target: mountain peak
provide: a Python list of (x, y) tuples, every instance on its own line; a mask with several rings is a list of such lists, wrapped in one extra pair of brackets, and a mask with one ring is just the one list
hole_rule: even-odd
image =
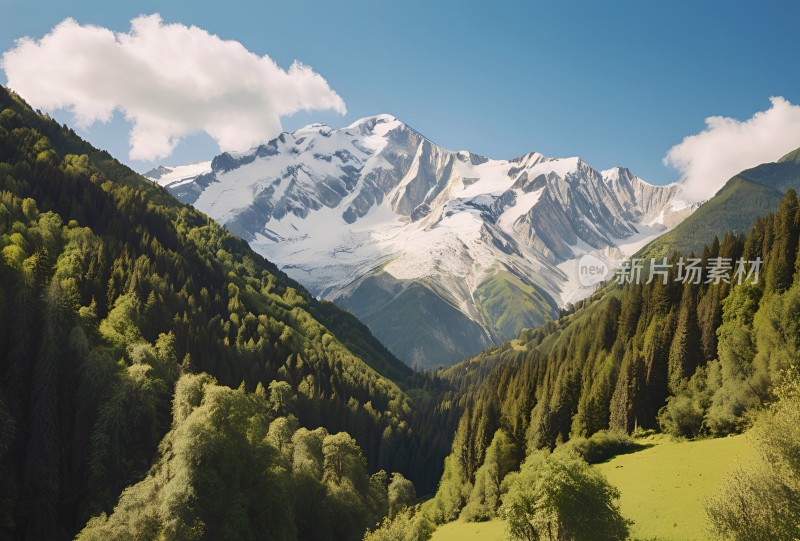
[(331, 127), (326, 124), (322, 123), (313, 123), (302, 127), (293, 132), (295, 135), (303, 133), (311, 132), (315, 133), (325, 131), (330, 131)]
[(544, 163), (543, 167), (563, 178), (572, 173), (578, 173), (584, 165), (588, 165), (579, 157), (557, 158), (547, 158), (536, 154), (536, 163)]
[(390, 114), (384, 114), (386, 113), (364, 117), (359, 119), (350, 124), (347, 128), (352, 128), (368, 124), (374, 124), (394, 122), (398, 121), (396, 117)]
[[(358, 119), (348, 127), (333, 129), (317, 124), (283, 135), (247, 156), (218, 155), (209, 175), (198, 175), (195, 182), (186, 182), (190, 171), (173, 173), (169, 188), (185, 202), (193, 204), (247, 240), (258, 251), (304, 282), (314, 295), (336, 301), (364, 319), (392, 351), (411, 364), (454, 361), (516, 335), (522, 327), (532, 327), (555, 315), (557, 305), (578, 300), (593, 290), (579, 284), (576, 260), (589, 251), (615, 267), (630, 243), (617, 241), (637, 235), (635, 244), (661, 234), (671, 212), (670, 203), (674, 193), (630, 182), (637, 177), (619, 167), (606, 181), (611, 190), (601, 185), (600, 174), (578, 157), (550, 158), (534, 151), (512, 160), (494, 160), (465, 151), (453, 152), (440, 147), (391, 115), (383, 114)], [(411, 316), (398, 333), (397, 309), (449, 315), (420, 332)], [(522, 305), (536, 307), (533, 311), (516, 312)], [(487, 320), (478, 317), (493, 310)]]
[[(397, 127), (404, 126), (406, 125), (392, 115), (388, 114), (380, 114), (366, 117), (357, 120), (344, 129), (357, 129), (362, 132), (373, 132), (378, 131), (384, 134)], [(379, 127), (381, 129), (375, 129)]]
[(511, 163), (525, 164), (530, 165), (549, 159), (541, 154), (537, 152), (529, 152), (527, 153), (510, 160)]
[(616, 180), (620, 178), (627, 178), (631, 179), (635, 176), (629, 169), (621, 166), (613, 166), (613, 167), (600, 171), (601, 175), (606, 182), (610, 182), (612, 180)]
[(639, 177), (628, 168), (620, 166), (615, 166), (608, 169), (600, 171), (601, 176), (606, 183), (618, 182), (624, 179), (629, 183), (637, 182), (643, 185), (653, 187), (668, 188), (676, 184), (674, 182), (669, 184), (657, 185), (646, 181)]

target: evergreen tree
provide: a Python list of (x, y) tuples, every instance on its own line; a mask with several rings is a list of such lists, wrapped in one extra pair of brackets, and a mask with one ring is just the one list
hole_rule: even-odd
[(513, 443), (504, 430), (499, 429), (495, 434), (490, 445), (487, 450), (484, 462), (476, 472), (474, 485), (466, 505), (460, 515), (467, 521), (479, 521), (488, 520), (494, 517), (500, 504), (501, 490), (501, 484), (506, 475), (516, 467), (516, 451), (513, 447)]
[(668, 362), (668, 380), (670, 393), (675, 394), (694, 372), (701, 363), (702, 358), (697, 321), (695, 293), (693, 287), (685, 286), (683, 290), (678, 313), (677, 326), (670, 346)]
[(62, 326), (69, 321), (64, 321), (64, 311), (61, 304), (61, 294), (58, 284), (52, 282), (47, 288), (43, 306), (43, 325), (39, 348), (33, 369), (32, 393), (30, 397), (28, 434), (23, 475), (22, 511), (27, 535), (32, 539), (54, 539), (63, 535), (58, 520), (58, 501), (60, 493), (58, 465), (59, 461), (58, 390), (59, 366), (63, 361), (60, 357), (63, 346), (64, 333)]
[(799, 206), (796, 192), (791, 188), (787, 193), (775, 215), (773, 227), (774, 228), (773, 243), (768, 254), (768, 270), (766, 280), (767, 286), (769, 290), (781, 292), (787, 289), (791, 284), (795, 269), (795, 260), (797, 256), (798, 238), (798, 229), (800, 225), (798, 218)]

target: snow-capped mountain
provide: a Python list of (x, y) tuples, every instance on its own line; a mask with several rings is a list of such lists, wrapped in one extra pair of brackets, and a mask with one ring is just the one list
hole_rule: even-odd
[(334, 301), (355, 313), (399, 357), (412, 365), (429, 366), (454, 362), (556, 315), (558, 307), (586, 296), (594, 289), (580, 286), (577, 259), (590, 252), (611, 267), (678, 223), (694, 209), (679, 200), (679, 185), (652, 186), (622, 167), (598, 172), (578, 158), (552, 159), (533, 152), (512, 160), (493, 160), (467, 152), (454, 152), (441, 148), (390, 115), (368, 117), (338, 130), (317, 123), (277, 138), (244, 154), (223, 153), (209, 162), (155, 169), (146, 175), (248, 241), (251, 246), (319, 296)]

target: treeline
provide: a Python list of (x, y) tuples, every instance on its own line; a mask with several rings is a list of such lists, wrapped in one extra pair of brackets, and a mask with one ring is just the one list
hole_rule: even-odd
[(72, 131), (29, 109), (17, 96), (0, 87), (0, 405), (0, 538), (59, 539), (73, 536), (91, 516), (112, 512), (122, 490), (143, 480), (159, 455), (159, 444), (174, 424), (170, 413), (175, 386), (181, 375), (208, 373), (221, 385), (251, 393), (276, 381), (285, 382), (293, 392), (293, 412), (301, 427), (348, 433), (362, 451), (367, 471), (400, 471), (424, 486), (435, 483), (449, 435), (438, 433), (413, 406), (434, 400), (437, 384), (423, 375), (413, 375), (351, 316), (317, 300), (222, 227), (81, 140)]
[[(571, 439), (577, 448), (594, 445), (626, 445), (617, 435), (655, 428), (682, 437), (717, 436), (743, 431), (748, 425), (750, 413), (771, 402), (785, 371), (798, 364), (800, 346), (800, 260), (797, 249), (800, 236), (800, 208), (796, 192), (790, 190), (777, 211), (757, 221), (749, 235), (730, 235), (705, 247), (699, 256), (705, 269), (719, 257), (732, 262), (731, 282), (708, 280), (705, 272), (700, 281), (678, 279), (679, 256), (674, 253), (666, 285), (658, 275), (651, 283), (609, 284), (559, 320), (522, 333), (519, 338), (439, 373), (457, 389), (470, 389), (457, 395), (458, 406), (463, 412), (436, 496), (426, 507), (427, 515), (440, 523), (460, 517), (479, 521), (497, 515), (503, 477), (519, 468), (525, 457), (540, 449), (552, 450)], [(757, 282), (752, 275), (739, 286), (733, 276), (738, 259), (764, 261)]]

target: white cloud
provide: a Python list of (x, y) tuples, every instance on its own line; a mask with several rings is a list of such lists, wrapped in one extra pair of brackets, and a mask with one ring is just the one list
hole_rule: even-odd
[(97, 121), (108, 121), (119, 108), (133, 125), (130, 135), (130, 159), (153, 160), (168, 156), (181, 138), (196, 132), (206, 131), (226, 151), (243, 151), (268, 140), (281, 132), (281, 117), (302, 110), (334, 110), (341, 114), (346, 112), (344, 102), (320, 75), (297, 61), (284, 71), (268, 56), (257, 56), (237, 41), (226, 41), (197, 27), (163, 23), (158, 14), (133, 18), (129, 33), (115, 33), (106, 28), (78, 24), (74, 19), (66, 19), (39, 41), (24, 37), (3, 55), (1, 65), (6, 73), (9, 85), (35, 107), (49, 111), (63, 108), (71, 111), (78, 125), (85, 127)]
[(694, 202), (705, 200), (711, 197), (732, 177), (744, 170), (768, 162), (773, 162), (789, 152), (800, 147), (800, 106), (793, 105), (782, 97), (772, 97), (770, 109), (757, 113), (746, 121), (717, 116), (706, 118), (706, 129), (698, 134), (686, 137), (681, 143), (671, 148), (664, 159), (664, 163), (679, 170), (686, 198)]

